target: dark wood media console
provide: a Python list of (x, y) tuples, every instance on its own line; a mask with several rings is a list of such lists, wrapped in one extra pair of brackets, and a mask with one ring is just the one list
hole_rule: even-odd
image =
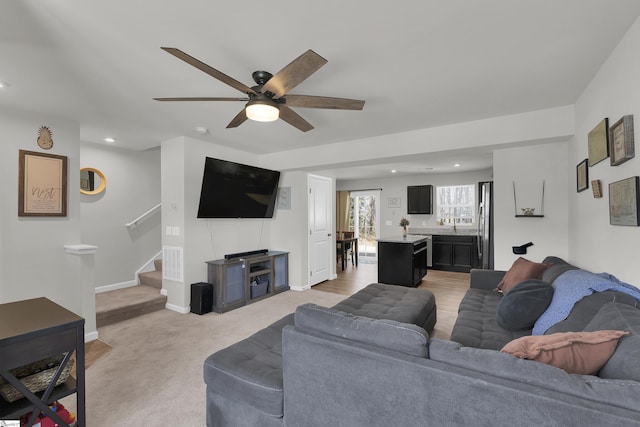
[(265, 253), (228, 259), (222, 259), (206, 262), (208, 266), (208, 282), (214, 286), (214, 295), (213, 310), (219, 313), (223, 313), (245, 305), (271, 296), (289, 289), (288, 276), (288, 252), (276, 251), (269, 251)]

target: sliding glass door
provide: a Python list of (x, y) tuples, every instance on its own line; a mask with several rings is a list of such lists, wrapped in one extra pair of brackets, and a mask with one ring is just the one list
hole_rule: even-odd
[(380, 190), (366, 190), (364, 191), (354, 191), (350, 192), (349, 229), (354, 231), (355, 235), (358, 239), (358, 254), (359, 262), (377, 262), (377, 231), (380, 225), (379, 223), (380, 211), (379, 206)]

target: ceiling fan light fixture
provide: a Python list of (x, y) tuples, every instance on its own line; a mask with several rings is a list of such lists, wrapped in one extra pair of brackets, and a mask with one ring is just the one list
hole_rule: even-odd
[(247, 118), (255, 121), (264, 122), (269, 122), (277, 120), (279, 117), (279, 110), (275, 103), (263, 100), (252, 100), (247, 103), (246, 108), (246, 114)]

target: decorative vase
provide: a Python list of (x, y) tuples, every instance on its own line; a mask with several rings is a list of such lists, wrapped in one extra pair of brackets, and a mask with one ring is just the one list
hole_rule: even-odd
[(402, 228), (402, 237), (405, 238), (407, 237), (407, 228), (408, 227), (404, 226)]

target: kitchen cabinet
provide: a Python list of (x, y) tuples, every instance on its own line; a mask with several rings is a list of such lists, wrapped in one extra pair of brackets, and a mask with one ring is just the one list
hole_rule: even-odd
[(433, 214), (432, 209), (433, 189), (432, 185), (422, 185), (418, 186), (407, 186), (407, 199), (408, 201), (407, 214)]
[(410, 235), (405, 238), (402, 237), (378, 240), (378, 282), (381, 283), (413, 287), (418, 285), (427, 273), (427, 238), (423, 236)]
[(468, 272), (473, 268), (478, 267), (477, 244), (478, 237), (474, 235), (432, 235), (432, 246), (433, 250), (432, 259), (432, 269), (460, 272)]

